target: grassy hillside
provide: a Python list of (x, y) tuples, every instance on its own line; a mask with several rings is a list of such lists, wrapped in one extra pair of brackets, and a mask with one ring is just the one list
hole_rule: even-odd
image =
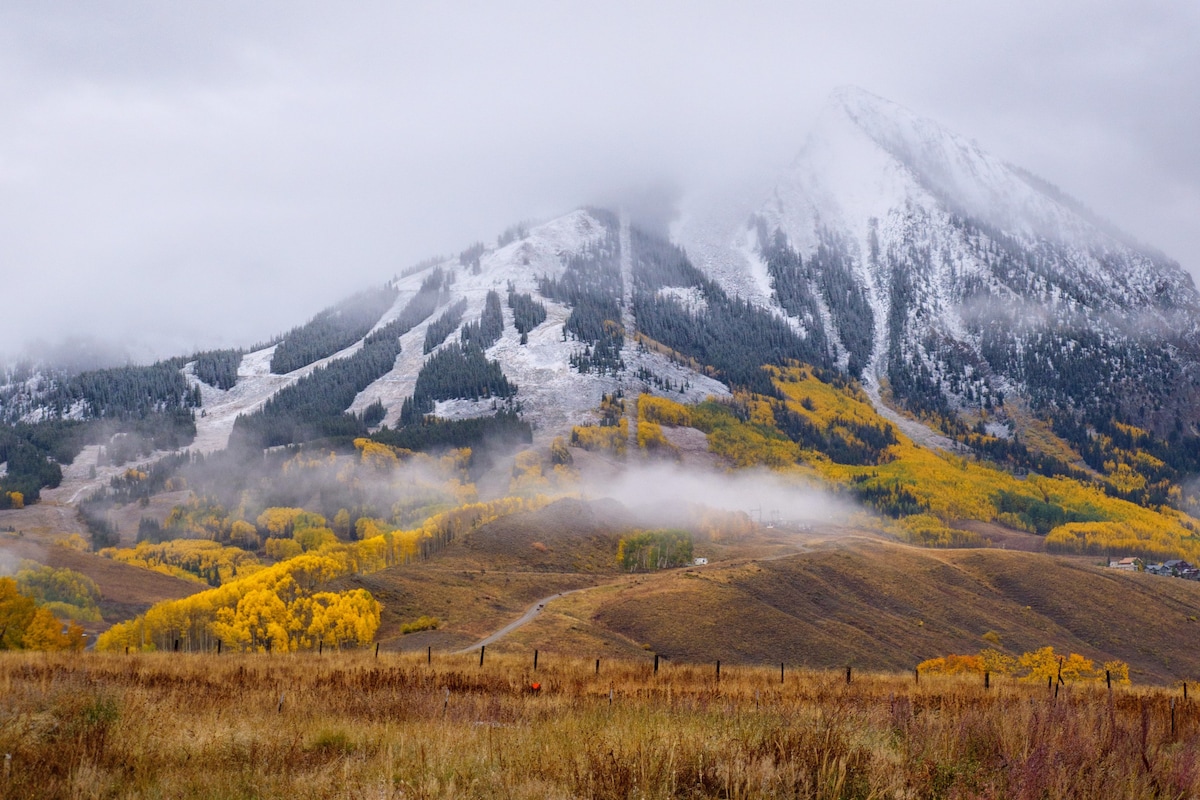
[[(1200, 584), (1100, 568), (1091, 560), (1028, 552), (988, 549), (930, 550), (888, 541), (871, 532), (836, 527), (797, 532), (766, 528), (737, 543), (702, 544), (711, 565), (630, 575), (615, 571), (616, 542), (629, 517), (613, 502), (561, 501), (541, 510), (502, 517), (456, 542), (433, 559), (342, 580), (337, 588), (367, 588), (385, 608), (379, 638), (388, 649), (458, 649), (518, 618), (531, 603), (561, 591), (585, 590), (551, 602), (540, 616), (489, 648), (501, 652), (541, 652), (593, 657), (649, 658), (655, 652), (676, 662), (786, 663), (811, 667), (907, 670), (929, 657), (994, 648), (1015, 655), (1049, 645), (1062, 652), (1076, 652), (1100, 662), (1116, 659), (1129, 663), (1134, 682), (1162, 683), (1200, 677), (1200, 656), (1191, 645), (1200, 621)], [(401, 636), (399, 626), (425, 616), (438, 618), (436, 630)], [(546, 551), (532, 549), (530, 542), (544, 542)]]
[(1015, 655), (1047, 645), (1102, 661), (1116, 658), (1129, 663), (1134, 681), (1162, 682), (1200, 676), (1200, 657), (1193, 645), (1200, 619), (1200, 584), (1121, 572), (1042, 554), (986, 550), (932, 551), (861, 539), (848, 545), (772, 561), (680, 571), (624, 586), (598, 600), (590, 615), (593, 623), (678, 660), (747, 663), (785, 662), (832, 668), (852, 664), (865, 669), (910, 669), (924, 659), (948, 653), (974, 653), (993, 646)]

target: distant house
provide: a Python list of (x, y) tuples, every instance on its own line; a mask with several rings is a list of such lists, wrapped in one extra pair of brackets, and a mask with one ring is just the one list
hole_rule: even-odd
[(698, 557), (694, 559), (694, 565), (699, 566), (708, 565), (708, 559), (703, 557)]
[(1177, 577), (1196, 579), (1200, 572), (1197, 568), (1184, 560), (1176, 559), (1164, 562), (1163, 566), (1168, 569), (1170, 575)]
[(1140, 571), (1143, 567), (1142, 560), (1135, 557), (1127, 557), (1119, 560), (1110, 560), (1109, 565), (1110, 568), (1131, 571)]
[(1144, 567), (1146, 573), (1159, 576), (1174, 577), (1200, 581), (1200, 569), (1186, 561), (1179, 559), (1175, 559), (1159, 563), (1149, 564)]

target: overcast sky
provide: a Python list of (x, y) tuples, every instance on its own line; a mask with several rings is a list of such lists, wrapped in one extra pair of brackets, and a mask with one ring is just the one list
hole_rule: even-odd
[(1045, 178), (1198, 274), (1200, 268), (1200, 2), (796, 2), (296, 3), (40, 3), (0, 0), (0, 353), (72, 336), (97, 337), (141, 359), (207, 347), (251, 344), (303, 321), (328, 304), (433, 254), (454, 253), (523, 219), (540, 218), (661, 182), (691, 186), (790, 161), (826, 95), (839, 84), (855, 84), (926, 115)]

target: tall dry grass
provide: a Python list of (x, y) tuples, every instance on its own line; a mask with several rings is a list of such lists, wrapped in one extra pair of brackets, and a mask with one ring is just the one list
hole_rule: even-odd
[[(367, 653), (279, 656), (7, 654), (0, 657), (0, 758), (10, 754), (0, 775), (0, 797), (336, 798), (565, 797), (1058, 798), (1194, 797), (1200, 794), (1200, 710), (1167, 689), (1063, 688), (1056, 697), (1045, 688), (994, 680), (990, 691), (971, 678), (894, 675), (856, 675), (849, 686), (843, 673), (789, 671), (781, 685), (778, 669), (724, 667), (718, 682), (713, 666), (664, 665), (656, 676), (648, 662), (603, 662), (598, 676), (593, 662), (543, 655), (535, 673), (530, 659), (471, 655), (426, 657)], [(1176, 698), (1174, 734), (1171, 729), (1171, 698)]]

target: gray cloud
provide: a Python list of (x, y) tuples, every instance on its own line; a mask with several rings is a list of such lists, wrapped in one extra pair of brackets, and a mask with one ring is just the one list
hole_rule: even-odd
[(453, 252), (519, 221), (661, 185), (692, 187), (784, 165), (800, 147), (808, 122), (831, 87), (853, 82), (938, 120), (1058, 185), (1133, 234), (1200, 271), (1200, 149), (1200, 111), (1192, 99), (1200, 78), (1200, 9), (1188, 3), (1024, 2), (991, 5), (933, 2), (895, 4), (852, 1), (825, 8), (812, 3), (398, 4), (210, 4), (0, 5), (0, 272), (8, 301), (0, 331), (0, 353), (34, 341), (84, 334), (118, 342), (139, 359), (203, 347), (253, 343), (303, 320), (340, 296), (383, 279), (430, 254)]

